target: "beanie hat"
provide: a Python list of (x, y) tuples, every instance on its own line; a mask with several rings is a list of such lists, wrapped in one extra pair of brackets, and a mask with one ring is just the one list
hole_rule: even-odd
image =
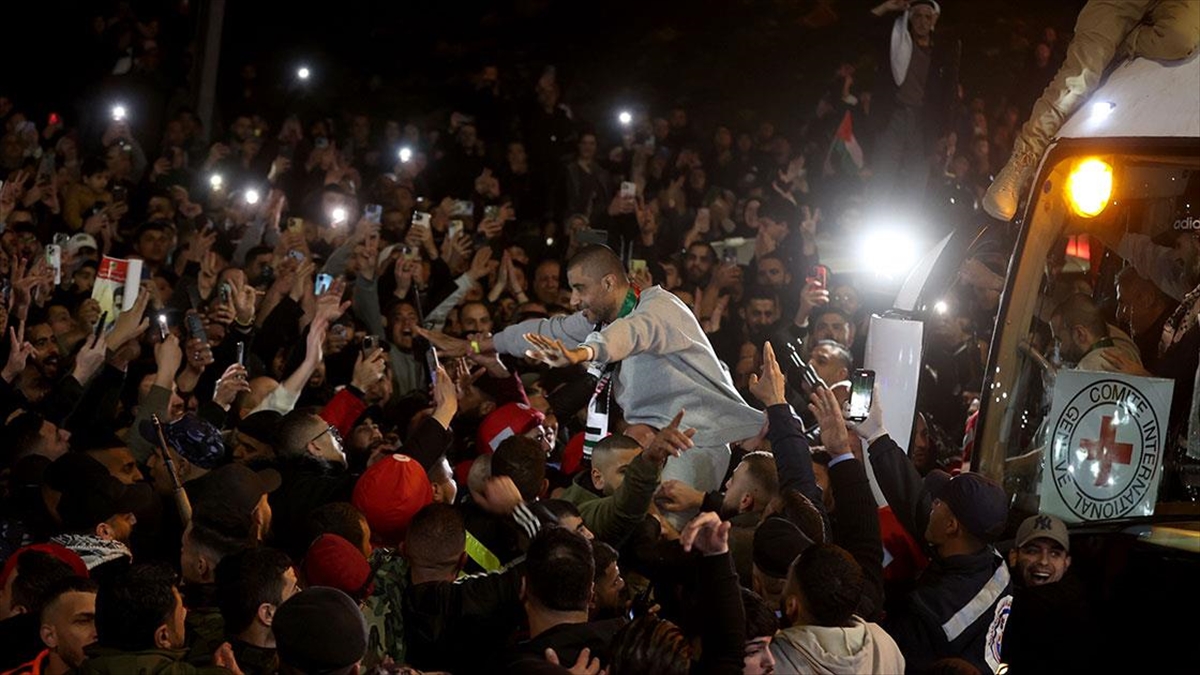
[(318, 537), (309, 548), (302, 562), (302, 573), (308, 586), (325, 586), (335, 588), (360, 601), (371, 594), (371, 566), (360, 550), (341, 536), (326, 533)]
[(409, 522), (418, 511), (433, 500), (432, 486), (424, 469), (419, 463), (406, 455), (392, 454), (376, 462), (359, 478), (353, 491), (352, 503), (366, 518), (372, 533), (372, 539), (383, 544), (394, 545), (403, 539)]
[(791, 563), (813, 543), (796, 525), (783, 517), (772, 516), (765, 519), (755, 530), (753, 540), (753, 563), (767, 576), (779, 579), (787, 578)]
[(366, 654), (368, 631), (365, 619), (356, 602), (345, 593), (334, 588), (318, 586), (306, 589), (292, 596), (279, 607), (272, 622), (272, 631), (276, 640), (280, 662), (302, 672), (319, 673), (338, 670), (358, 663)]
[(544, 422), (545, 416), (539, 411), (525, 404), (519, 403), (508, 403), (498, 408), (488, 415), (480, 425), (477, 438), (477, 451), (481, 453), (493, 453), (505, 439), (514, 436), (524, 434)]

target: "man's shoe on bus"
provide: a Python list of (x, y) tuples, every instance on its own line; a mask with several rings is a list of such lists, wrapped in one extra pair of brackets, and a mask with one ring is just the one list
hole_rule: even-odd
[(1016, 213), (1020, 197), (1030, 180), (1036, 166), (1037, 156), (1027, 151), (1019, 151), (1014, 153), (996, 177), (982, 200), (983, 209), (993, 217), (1006, 222), (1011, 221)]

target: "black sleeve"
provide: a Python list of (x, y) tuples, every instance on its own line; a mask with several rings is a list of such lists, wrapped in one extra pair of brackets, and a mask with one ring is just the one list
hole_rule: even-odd
[(280, 348), (297, 343), (300, 336), (299, 320), (303, 315), (303, 308), (288, 296), (285, 296), (273, 309), (262, 324), (263, 328), (259, 330), (253, 345), (253, 352), (266, 364), (271, 364)]
[(846, 459), (829, 468), (830, 486), (838, 506), (832, 518), (833, 542), (851, 554), (862, 568), (866, 582), (859, 614), (870, 621), (876, 620), (882, 607), (883, 595), (883, 552), (877, 507), (864, 466), (857, 459)]
[(740, 675), (743, 671), (745, 640), (745, 612), (741, 598), (741, 593), (731, 554), (727, 552), (721, 555), (705, 556), (699, 559), (699, 577), (705, 592), (698, 594), (701, 601), (700, 630), (702, 649), (701, 659), (693, 665), (691, 672), (709, 675)]
[(869, 446), (868, 453), (875, 476), (882, 493), (899, 521), (916, 541), (923, 541), (932, 501), (922, 478), (906, 455), (888, 434), (877, 439)]
[(431, 416), (424, 419), (413, 432), (403, 447), (405, 454), (416, 460), (427, 470), (433, 466), (435, 462), (447, 452), (453, 441), (453, 433), (446, 429), (436, 420)]
[(64, 425), (65, 419), (70, 416), (84, 396), (84, 389), (82, 384), (77, 381), (73, 375), (68, 375), (57, 382), (40, 409), (50, 421), (57, 425)]
[(120, 402), (120, 394), (124, 385), (126, 374), (106, 363), (85, 389), (78, 406), (66, 418), (65, 427), (74, 434), (84, 434), (98, 425), (110, 425), (117, 419), (117, 408)]

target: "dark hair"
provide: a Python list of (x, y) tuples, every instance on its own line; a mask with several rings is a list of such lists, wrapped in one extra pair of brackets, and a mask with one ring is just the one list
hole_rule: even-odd
[(581, 268), (590, 277), (598, 280), (610, 274), (614, 274), (623, 280), (627, 278), (625, 267), (621, 260), (610, 247), (595, 244), (586, 246), (570, 259), (567, 270)]
[(419, 510), (413, 517), (409, 524), (404, 541), (404, 549), (406, 556), (414, 566), (437, 567), (456, 563), (465, 549), (465, 527), (463, 517), (457, 509), (448, 504), (430, 503)]
[(767, 605), (763, 598), (756, 593), (743, 587), (741, 590), (742, 602), (745, 612), (745, 633), (747, 640), (773, 636), (779, 629), (779, 620), (775, 611)]
[(604, 464), (608, 461), (611, 454), (616, 452), (630, 450), (642, 450), (641, 446), (636, 440), (629, 436), (617, 432), (606, 437), (597, 443), (593, 450), (592, 457), (592, 463), (594, 467), (597, 464)]
[(779, 482), (775, 459), (772, 453), (763, 451), (755, 451), (747, 454), (741, 459), (741, 463), (746, 465), (748, 474), (755, 486), (764, 492), (766, 500), (773, 499), (779, 492)]
[(1103, 312), (1097, 304), (1089, 297), (1082, 293), (1074, 293), (1062, 301), (1054, 310), (1052, 316), (1061, 318), (1064, 328), (1068, 331), (1079, 324), (1098, 336), (1107, 337), (1109, 332)]
[(534, 513), (544, 521), (548, 518), (553, 520), (553, 524), (557, 524), (564, 517), (582, 517), (577, 505), (571, 502), (561, 499), (548, 499), (544, 500), (539, 500), (532, 505)]
[(601, 541), (596, 540), (592, 542), (592, 549), (593, 561), (595, 566), (594, 573), (594, 581), (598, 583), (605, 574), (608, 567), (619, 560), (618, 552), (610, 545)]
[(65, 579), (76, 576), (74, 570), (66, 563), (51, 554), (35, 550), (27, 550), (20, 554), (14, 570), (16, 577), (13, 581), (10, 602), (11, 607), (22, 606), (31, 614), (39, 615), (48, 598), (48, 591), (54, 586)]
[(365, 533), (363, 527), (364, 518), (360, 511), (349, 502), (331, 502), (314, 509), (309, 515), (307, 527), (307, 541), (312, 542), (324, 534), (333, 534), (341, 537), (359, 547), (364, 540)]
[(156, 648), (155, 632), (163, 625), (171, 621), (179, 599), (175, 590), (178, 578), (170, 568), (160, 564), (137, 564), (101, 586), (96, 600), (96, 624), (98, 643), (102, 646), (123, 651), (141, 651)]
[(525, 566), (525, 579), (528, 592), (542, 605), (551, 610), (560, 611), (586, 611), (589, 605), (594, 576), (594, 563), (590, 544), (586, 539), (563, 528), (548, 528), (539, 532), (532, 540), (528, 550)]
[(80, 166), (80, 174), (82, 178), (87, 178), (109, 170), (105, 158), (94, 156), (89, 156), (83, 160)]
[(323, 428), (325, 423), (316, 415), (306, 410), (294, 410), (282, 418), (278, 427), (276, 449), (279, 455), (284, 458), (302, 456), (306, 454), (306, 447), (316, 434), (318, 428)]
[(221, 613), (227, 634), (236, 635), (247, 629), (253, 622), (261, 604), (280, 605), (283, 601), (283, 574), (294, 565), (288, 554), (276, 549), (263, 547), (244, 551), (225, 557), (216, 568), (216, 601)]
[[(250, 526), (250, 515), (234, 514), (232, 508), (219, 508), (198, 510), (199, 518), (195, 513), (187, 533), (192, 546), (205, 552), (207, 556), (218, 563), (226, 557), (254, 545), (256, 541), (252, 536)], [(222, 514), (219, 520), (215, 517), (218, 511)]]
[(777, 308), (781, 306), (778, 295), (773, 289), (755, 286), (747, 290), (742, 301), (742, 307), (749, 307), (750, 303), (757, 300), (767, 300), (773, 302)]
[(649, 615), (640, 617), (625, 626), (614, 636), (610, 649), (610, 659), (607, 671), (609, 675), (686, 675), (690, 672), (692, 651), (691, 645), (680, 629), (672, 622)]
[(491, 472), (493, 477), (506, 476), (512, 479), (524, 500), (531, 501), (538, 497), (544, 484), (546, 471), (546, 454), (539, 442), (524, 436), (512, 436), (502, 441), (492, 457)]
[(785, 491), (780, 495), (781, 501), (780, 511), (783, 516), (797, 526), (808, 539), (815, 543), (820, 543), (826, 540), (825, 523), (820, 511), (807, 496), (794, 489)]
[(96, 581), (86, 578), (73, 575), (61, 579), (49, 587), (45, 592), (42, 598), (42, 606), (38, 617), (43, 621), (46, 610), (60, 597), (70, 592), (97, 593), (99, 587)]
[(850, 554), (836, 544), (816, 543), (803, 552), (792, 564), (789, 574), (789, 592), (797, 592), (802, 598), (805, 609), (819, 626), (834, 627), (847, 625), (862, 597), (864, 581), (861, 568)]
[(854, 366), (854, 361), (852, 353), (839, 343), (833, 340), (820, 340), (813, 345), (813, 349), (820, 347), (825, 347), (830, 349), (833, 353), (833, 357), (839, 361), (846, 369), (848, 373), (852, 373)]

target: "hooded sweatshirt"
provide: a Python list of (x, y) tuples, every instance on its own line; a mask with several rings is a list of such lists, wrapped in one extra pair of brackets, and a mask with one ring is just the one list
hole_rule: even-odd
[(889, 635), (878, 625), (853, 616), (849, 627), (793, 626), (778, 632), (769, 648), (777, 663), (777, 672), (826, 675), (898, 674), (904, 672), (905, 660), (899, 648)]

